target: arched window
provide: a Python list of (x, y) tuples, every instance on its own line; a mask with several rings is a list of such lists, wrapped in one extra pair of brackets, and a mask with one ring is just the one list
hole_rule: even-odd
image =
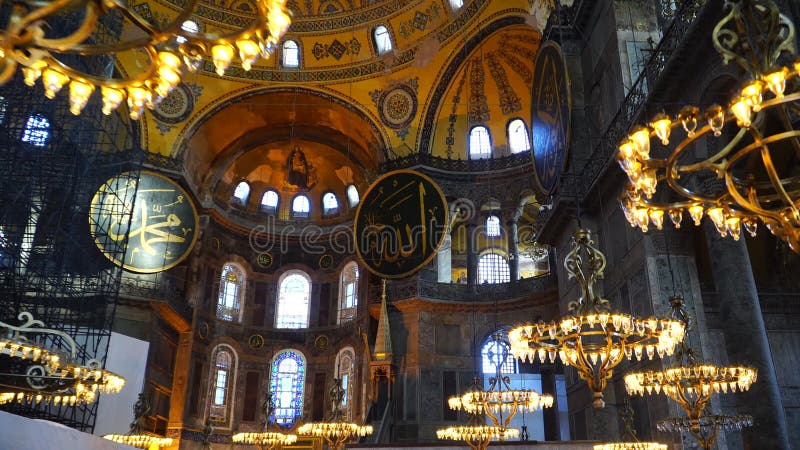
[(507, 131), (508, 133), (508, 137), (509, 147), (512, 154), (523, 152), (530, 150), (530, 141), (527, 129), (527, 126), (522, 119), (515, 119), (509, 122)]
[(292, 427), (300, 417), (303, 407), (304, 390), (306, 363), (303, 355), (293, 350), (283, 350), (275, 355), (271, 366), (270, 391), (275, 407), (274, 416), (277, 425), (288, 428)]
[(479, 283), (487, 283), (491, 284), (500, 283), (505, 283), (510, 281), (510, 271), (508, 263), (504, 257), (496, 253), (486, 253), (480, 257), (478, 267), (478, 279)]
[(357, 188), (353, 185), (349, 185), (346, 189), (346, 193), (350, 207), (354, 207), (358, 205), (360, 198)]
[(338, 214), (339, 210), (339, 205), (337, 197), (332, 192), (328, 192), (323, 195), (322, 200), (323, 212), (323, 216), (332, 216)]
[(499, 237), (501, 234), (500, 221), (497, 215), (490, 215), (486, 221), (486, 237)]
[(469, 155), (470, 159), (482, 159), (491, 157), (491, 143), (489, 131), (486, 127), (482, 126), (476, 126), (470, 130), (469, 149)]
[(455, 11), (459, 10), (463, 5), (463, 0), (449, 0), (449, 3), (452, 9)]
[(233, 200), (234, 202), (243, 206), (247, 204), (250, 192), (250, 185), (245, 181), (240, 181), (237, 185), (233, 193)]
[[(200, 27), (199, 23), (194, 20), (189, 19), (184, 21), (181, 25), (181, 30), (187, 33), (196, 34), (200, 32)], [(186, 43), (187, 39), (179, 35), (175, 40), (179, 43)]]
[(392, 51), (393, 46), (390, 33), (386, 26), (382, 25), (378, 25), (373, 32), (374, 41), (376, 49), (378, 55), (382, 55)]
[(279, 196), (276, 190), (266, 190), (262, 196), (260, 207), (262, 211), (272, 213), (277, 211), (279, 202)]
[(48, 142), (50, 135), (50, 123), (48, 119), (42, 115), (38, 114), (35, 114), (28, 117), (21, 140), (29, 143), (35, 146), (44, 147)]
[(236, 358), (236, 354), (233, 348), (225, 344), (220, 344), (214, 350), (212, 357), (213, 362), (210, 379), (212, 388), (210, 395), (211, 397), (209, 405), (209, 417), (212, 421), (219, 422), (228, 422), (233, 401), (233, 394), (235, 390)]
[(306, 195), (298, 195), (293, 199), (292, 206), (291, 217), (309, 217), (310, 213), (310, 203), (309, 199)]
[(283, 275), (279, 285), (275, 327), (280, 328), (299, 329), (308, 327), (309, 305), (311, 290), (311, 281), (306, 273), (299, 271), (292, 271)]
[(353, 260), (345, 265), (341, 273), (340, 280), (339, 305), (338, 322), (340, 324), (354, 319), (357, 313), (359, 272), (358, 266)]
[(297, 42), (293, 40), (285, 40), (282, 46), (282, 50), (281, 55), (282, 66), (286, 68), (298, 68), (300, 64), (300, 55), (299, 46)]
[(344, 410), (345, 416), (348, 421), (352, 418), (352, 400), (353, 389), (352, 391), (355, 362), (354, 352), (352, 347), (344, 347), (337, 355), (335, 366), (335, 370), (336, 378), (341, 381), (341, 385), (344, 390), (344, 394), (341, 405)]
[[(518, 372), (516, 360), (510, 353), (510, 345), (503, 338), (497, 339), (491, 334), (484, 342), (481, 348), (482, 373), (489, 375), (496, 374), (496, 367), (500, 364), (501, 374), (514, 374)], [(503, 333), (503, 330), (498, 330), (498, 333)]]
[(243, 270), (239, 266), (229, 263), (223, 266), (220, 282), (217, 305), (217, 310), (216, 314), (219, 319), (237, 322), (241, 320), (241, 307), (244, 290), (245, 275)]

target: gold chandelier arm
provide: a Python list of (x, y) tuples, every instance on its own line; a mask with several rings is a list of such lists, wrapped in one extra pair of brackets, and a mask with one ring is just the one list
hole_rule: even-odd
[(48, 64), (57, 66), (59, 70), (72, 79), (77, 78), (82, 78), (98, 86), (120, 88), (124, 85), (129, 84), (143, 83), (147, 80), (152, 79), (156, 72), (157, 67), (156, 63), (157, 57), (157, 50), (153, 47), (143, 47), (148, 56), (150, 63), (148, 69), (134, 77), (122, 79), (106, 78), (95, 76), (75, 69), (62, 63), (58, 60), (52, 57), (47, 58)]
[(48, 39), (43, 37), (39, 38), (34, 38), (34, 44), (35, 48), (41, 49), (49, 53), (49, 50), (55, 50), (59, 52), (69, 52), (78, 42), (82, 42), (91, 36), (99, 20), (98, 8), (95, 3), (89, 1), (86, 6), (84, 19), (79, 28), (68, 36), (64, 38), (52, 39)]
[[(779, 177), (772, 161), (768, 146), (773, 143), (777, 142), (790, 138), (800, 136), (800, 130), (792, 130), (770, 136), (762, 139), (760, 135), (755, 131), (753, 131), (755, 142), (741, 150), (729, 162), (728, 167), (730, 168), (737, 161), (756, 149), (760, 151), (765, 170), (768, 175), (771, 182), (771, 186), (777, 191), (777, 197), (785, 203), (792, 211), (797, 218), (799, 213), (791, 197), (786, 191), (783, 186), (784, 182)], [(761, 208), (759, 204), (748, 200), (740, 194), (734, 182), (730, 170), (726, 170), (725, 179), (730, 194), (737, 203), (757, 214), (772, 218), (777, 221), (784, 221), (780, 214)]]

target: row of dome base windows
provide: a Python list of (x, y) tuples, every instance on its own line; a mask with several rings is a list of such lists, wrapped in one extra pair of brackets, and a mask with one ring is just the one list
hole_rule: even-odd
[[(310, 217), (311, 211), (311, 202), (308, 195), (304, 194), (298, 194), (292, 199), (291, 208), (291, 217), (298, 218), (306, 218)], [(268, 213), (274, 213), (278, 211), (280, 200), (280, 195), (275, 189), (268, 189), (263, 193), (259, 207), (260, 211)], [(321, 205), (323, 217), (333, 217), (339, 214), (340, 210), (340, 205), (339, 200), (333, 192), (325, 192), (322, 197)], [(233, 192), (232, 201), (234, 204), (242, 207), (246, 206), (249, 199), (251, 188), (249, 184), (245, 181), (241, 181), (237, 185)], [(357, 189), (353, 184), (346, 187), (346, 194), (349, 206), (353, 208), (357, 206), (360, 200), (360, 196)]]

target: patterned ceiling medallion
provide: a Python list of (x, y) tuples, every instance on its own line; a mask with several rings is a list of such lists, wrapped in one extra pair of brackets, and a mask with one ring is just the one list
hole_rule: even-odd
[(393, 129), (398, 130), (407, 128), (415, 116), (418, 104), (415, 91), (408, 85), (403, 84), (383, 92), (378, 101), (379, 112), (382, 121), (388, 126)]
[(154, 118), (159, 121), (168, 124), (176, 124), (185, 121), (191, 113), (194, 107), (194, 96), (190, 88), (186, 84), (181, 83), (152, 111)]

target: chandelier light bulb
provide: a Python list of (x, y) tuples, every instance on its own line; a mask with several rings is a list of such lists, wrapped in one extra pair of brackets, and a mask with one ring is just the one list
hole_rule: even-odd
[(683, 217), (683, 213), (681, 209), (672, 209), (667, 212), (671, 221), (676, 229), (680, 229), (681, 224)]
[(221, 43), (212, 47), (212, 60), (215, 66), (217, 75), (223, 76), (226, 70), (229, 66), (234, 56), (234, 48), (230, 45), (226, 43)]
[(740, 239), (741, 229), (740, 222), (741, 224), (741, 220), (739, 217), (731, 216), (725, 220), (725, 224), (727, 232), (736, 242)]
[(764, 83), (760, 80), (754, 80), (746, 85), (741, 92), (741, 97), (745, 100), (754, 113), (760, 111), (762, 100), (762, 94), (764, 87)]
[(750, 218), (746, 218), (742, 220), (742, 224), (745, 230), (751, 237), (755, 237), (757, 233), (758, 222), (754, 219)]
[(776, 71), (769, 73), (764, 76), (764, 80), (769, 90), (779, 99), (784, 97), (784, 93), (786, 86), (786, 80), (789, 74), (789, 70), (787, 67), (783, 67)]
[(705, 212), (712, 221), (715, 226), (721, 237), (726, 237), (727, 234), (727, 230), (725, 222), (725, 217), (724, 213), (723, 208), (719, 207), (712, 207)]
[(741, 127), (749, 127), (751, 124), (751, 114), (752, 112), (750, 103), (745, 97), (741, 97), (733, 101), (730, 108), (737, 120), (737, 124)]
[(704, 212), (704, 207), (700, 204), (694, 204), (688, 208), (689, 214), (693, 221), (695, 226), (700, 226), (701, 222)]
[(636, 152), (643, 161), (649, 159), (650, 147), (650, 130), (645, 127), (638, 127), (630, 136), (630, 141), (634, 143), (634, 145)]
[(50, 99), (54, 99), (55, 97), (65, 84), (69, 81), (69, 77), (54, 69), (50, 68), (44, 70), (42, 77), (46, 98)]
[(75, 79), (70, 82), (69, 88), (70, 112), (74, 115), (79, 115), (86, 105), (90, 97), (94, 91), (94, 86), (84, 81)]
[(132, 86), (127, 88), (127, 100), (129, 109), (129, 113), (132, 120), (138, 120), (143, 112), (146, 105), (151, 102), (152, 94), (147, 88), (140, 86)]
[(23, 78), (26, 85), (31, 87), (35, 85), (36, 81), (42, 76), (42, 70), (48, 65), (43, 61), (40, 60), (35, 62), (28, 66), (22, 68)]
[(687, 136), (691, 138), (695, 136), (698, 123), (697, 119), (699, 112), (699, 108), (692, 106), (687, 106), (682, 108), (678, 115), (678, 118), (684, 130), (687, 134)]
[(655, 132), (656, 136), (660, 139), (662, 144), (666, 146), (669, 145), (669, 139), (671, 132), (672, 121), (666, 114), (662, 113), (656, 116), (650, 124)]
[(651, 209), (649, 212), (649, 216), (652, 223), (656, 228), (658, 230), (662, 230), (663, 228), (664, 211), (659, 209)]
[(708, 122), (709, 126), (712, 130), (715, 137), (719, 137), (723, 128), (725, 120), (725, 112), (723, 108), (719, 105), (715, 104), (708, 108), (706, 112), (706, 118)]
[(619, 154), (624, 160), (628, 160), (633, 159), (636, 149), (634, 142), (630, 139), (626, 139), (620, 144), (619, 149)]
[(244, 39), (240, 39), (235, 42), (236, 46), (238, 49), (242, 67), (246, 71), (251, 70), (252, 66), (260, 57), (262, 53), (262, 46), (250, 38), (246, 38)]

